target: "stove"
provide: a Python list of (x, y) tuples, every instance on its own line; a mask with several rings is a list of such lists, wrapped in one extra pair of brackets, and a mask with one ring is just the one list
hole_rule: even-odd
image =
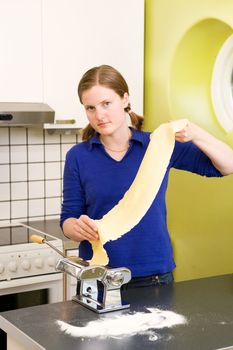
[(0, 291), (1, 289), (1, 281), (9, 281), (13, 279), (17, 279), (32, 276), (37, 276), (49, 274), (55, 274), (60, 273), (55, 270), (56, 263), (59, 257), (59, 254), (46, 244), (39, 244), (31, 242), (30, 238), (32, 234), (39, 233), (44, 238), (61, 251), (64, 249), (61, 240), (51, 235), (36, 229), (23, 223), (18, 222), (16, 223), (5, 223), (0, 225)]
[[(20, 222), (15, 223), (5, 222), (0, 224), (0, 311), (5, 311), (32, 306), (63, 301), (64, 292), (63, 281), (63, 274), (55, 269), (56, 264), (60, 256), (58, 253), (46, 244), (40, 244), (31, 242), (30, 238), (32, 234), (39, 234), (59, 250), (63, 252), (63, 245), (61, 240), (51, 235)], [(6, 348), (6, 335), (0, 328), (0, 343), (3, 348)]]

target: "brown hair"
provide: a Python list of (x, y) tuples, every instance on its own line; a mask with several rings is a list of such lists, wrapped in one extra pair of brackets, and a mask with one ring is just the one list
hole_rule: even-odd
[[(81, 104), (82, 102), (82, 96), (83, 92), (90, 89), (94, 86), (99, 85), (109, 88), (113, 90), (123, 99), (124, 94), (129, 92), (128, 86), (125, 80), (121, 74), (114, 68), (108, 65), (102, 65), (97, 67), (93, 67), (84, 74), (81, 79), (78, 86), (78, 94)], [(131, 111), (131, 107), (129, 103), (125, 110), (129, 115), (131, 120), (132, 126), (139, 130), (142, 130), (143, 124), (143, 117), (138, 115)], [(82, 136), (83, 141), (88, 140), (95, 134), (95, 131), (89, 123), (86, 128), (83, 129)]]

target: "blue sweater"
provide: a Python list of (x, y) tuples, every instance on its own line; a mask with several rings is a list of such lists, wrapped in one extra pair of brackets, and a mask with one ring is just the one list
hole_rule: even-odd
[[(114, 160), (105, 151), (97, 134), (90, 140), (73, 146), (67, 153), (64, 172), (63, 199), (61, 218), (61, 228), (65, 219), (71, 217), (78, 217), (84, 213), (93, 219), (99, 219), (118, 203), (133, 182), (150, 140), (150, 133), (142, 132), (132, 129), (132, 136), (129, 150), (121, 161)], [(149, 210), (138, 224), (127, 234), (117, 240), (108, 242), (104, 245), (109, 257), (109, 267), (128, 267), (131, 271), (133, 277), (170, 272), (174, 269), (175, 265), (172, 248), (167, 226), (165, 195), (167, 187), (169, 171), (171, 167), (211, 177), (221, 176), (220, 172), (214, 167), (208, 157), (191, 142), (183, 143), (176, 142), (172, 156), (161, 186)], [(79, 254), (83, 259), (88, 260), (92, 257), (92, 250), (89, 241), (82, 241), (79, 248)]]

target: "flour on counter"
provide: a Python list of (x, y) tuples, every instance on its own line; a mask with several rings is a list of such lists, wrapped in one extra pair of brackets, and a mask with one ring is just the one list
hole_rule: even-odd
[(157, 340), (157, 335), (151, 331), (154, 329), (160, 329), (166, 327), (172, 327), (176, 325), (188, 323), (185, 317), (171, 311), (162, 310), (155, 308), (149, 308), (144, 312), (139, 312), (117, 315), (110, 314), (112, 315), (109, 317), (103, 317), (97, 320), (88, 322), (85, 326), (74, 326), (62, 321), (58, 320), (57, 323), (62, 331), (74, 337), (83, 337), (92, 338), (97, 337), (102, 338), (121, 338), (127, 336), (132, 336), (136, 334), (143, 334), (149, 336), (149, 340), (153, 341)]

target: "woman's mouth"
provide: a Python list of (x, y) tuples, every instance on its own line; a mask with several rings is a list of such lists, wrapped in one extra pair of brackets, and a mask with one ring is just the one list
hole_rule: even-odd
[(108, 124), (111, 122), (100, 122), (102, 123), (98, 123), (98, 127), (100, 127), (100, 128), (108, 126)]

